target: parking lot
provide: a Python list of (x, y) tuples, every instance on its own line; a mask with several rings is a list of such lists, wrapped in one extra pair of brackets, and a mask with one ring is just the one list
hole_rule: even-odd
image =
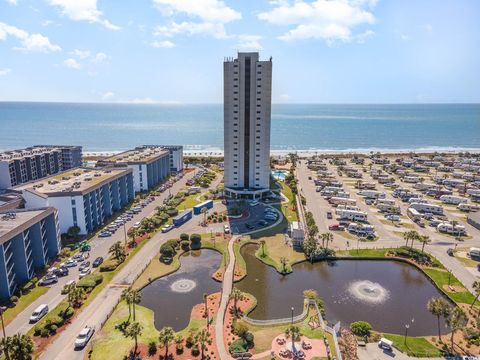
[(242, 215), (237, 219), (230, 219), (230, 227), (233, 234), (242, 234), (249, 233), (253, 231), (258, 231), (271, 225), (283, 216), (278, 210), (271, 206), (260, 202), (255, 202), (253, 207), (251, 201), (241, 207), (241, 202), (235, 202), (231, 201), (228, 206), (231, 208), (234, 207), (240, 207)]

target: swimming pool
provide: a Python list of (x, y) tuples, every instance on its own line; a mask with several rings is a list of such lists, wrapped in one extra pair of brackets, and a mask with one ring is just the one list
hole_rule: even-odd
[(283, 170), (274, 170), (276, 171), (272, 171), (272, 174), (275, 179), (280, 180), (284, 180), (287, 174), (287, 172)]

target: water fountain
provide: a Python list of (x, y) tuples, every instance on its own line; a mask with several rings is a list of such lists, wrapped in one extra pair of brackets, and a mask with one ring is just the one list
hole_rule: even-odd
[(378, 283), (367, 280), (358, 280), (350, 283), (348, 287), (348, 292), (357, 299), (364, 302), (375, 304), (379, 304), (383, 303), (388, 299), (390, 295), (389, 291), (382, 286)]
[(181, 293), (187, 293), (192, 291), (196, 286), (196, 282), (190, 279), (187, 279), (183, 278), (177, 280), (170, 285), (170, 289), (174, 292)]

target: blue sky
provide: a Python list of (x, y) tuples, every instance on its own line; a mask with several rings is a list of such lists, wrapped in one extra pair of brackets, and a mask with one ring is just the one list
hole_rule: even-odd
[(235, 56), (236, 52), (258, 50), (263, 58), (274, 57), (273, 101), (278, 103), (367, 103), (480, 102), (480, 1), (469, 0), (236, 0), (0, 0), (0, 101), (52, 101), (162, 103), (220, 103), (222, 99), (222, 61), (225, 56)]

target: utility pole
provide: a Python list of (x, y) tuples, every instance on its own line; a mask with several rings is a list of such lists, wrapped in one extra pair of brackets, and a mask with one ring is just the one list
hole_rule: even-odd
[(6, 340), (6, 334), (3, 315), (7, 308), (3, 306), (1, 306), (0, 309), (0, 318), (2, 325), (3, 336), (4, 350), (5, 359), (8, 360), (10, 360), (10, 357), (8, 351)]

